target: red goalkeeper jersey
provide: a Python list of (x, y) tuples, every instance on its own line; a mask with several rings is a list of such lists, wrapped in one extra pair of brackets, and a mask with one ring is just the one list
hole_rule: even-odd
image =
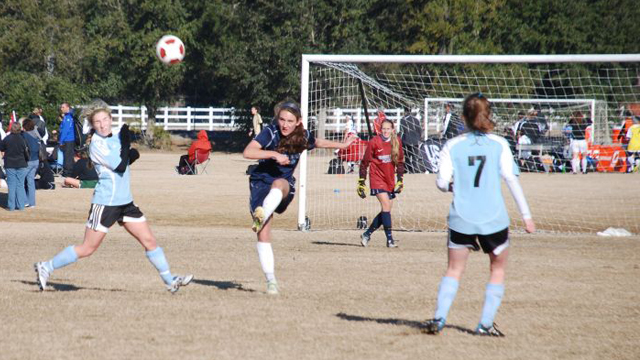
[(360, 178), (366, 178), (368, 169), (370, 169), (370, 189), (381, 189), (389, 192), (393, 192), (395, 185), (395, 176), (396, 172), (401, 177), (404, 172), (404, 155), (400, 138), (398, 138), (399, 144), (399, 151), (398, 162), (395, 166), (391, 157), (391, 140), (384, 141), (381, 136), (377, 136), (370, 140), (360, 165)]

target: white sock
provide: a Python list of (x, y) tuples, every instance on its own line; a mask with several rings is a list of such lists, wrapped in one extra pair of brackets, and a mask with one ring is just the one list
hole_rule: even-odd
[(0, 179), (0, 188), (8, 188), (8, 186), (5, 180), (4, 179)]
[(272, 248), (271, 243), (257, 242), (257, 249), (260, 263), (263, 271), (268, 282), (275, 280), (274, 269), (275, 266), (274, 261), (274, 256)]
[(579, 172), (579, 166), (580, 162), (579, 158), (574, 158), (571, 160), (572, 172), (575, 173)]
[(582, 171), (584, 173), (586, 173), (587, 169), (587, 158), (586, 154), (584, 154), (581, 161)]
[(283, 194), (281, 190), (276, 188), (272, 188), (269, 193), (265, 198), (263, 202), (263, 208), (265, 212), (265, 223), (273, 213), (280, 203), (283, 197)]

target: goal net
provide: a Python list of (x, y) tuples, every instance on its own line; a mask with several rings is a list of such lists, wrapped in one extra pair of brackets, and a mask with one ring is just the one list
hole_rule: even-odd
[[(640, 206), (633, 194), (640, 174), (632, 174), (632, 161), (627, 158), (624, 129), (634, 115), (640, 114), (640, 55), (494, 56), (454, 56), (304, 55), (302, 74), (302, 107), (305, 125), (318, 138), (342, 141), (349, 131), (356, 132), (361, 140), (345, 151), (317, 149), (303, 155), (300, 167), (300, 182), (298, 224), (301, 229), (355, 229), (370, 221), (381, 209), (375, 197), (359, 198), (355, 193), (360, 161), (368, 140), (376, 134), (376, 122), (383, 118), (391, 119), (403, 141), (406, 167), (405, 189), (394, 202), (392, 213), (394, 230), (437, 231), (445, 230), (451, 194), (441, 193), (435, 186), (439, 150), (446, 140), (466, 131), (461, 116), (461, 104), (466, 95), (480, 91), (491, 101), (496, 133), (508, 139), (521, 172), (520, 179), (538, 227), (543, 230), (559, 232), (596, 232), (611, 227), (621, 227), (636, 233), (640, 233)], [(588, 143), (587, 174), (572, 175), (571, 131), (568, 120), (579, 115), (590, 123), (586, 133)], [(514, 230), (522, 230), (522, 222), (508, 190), (503, 190)]]

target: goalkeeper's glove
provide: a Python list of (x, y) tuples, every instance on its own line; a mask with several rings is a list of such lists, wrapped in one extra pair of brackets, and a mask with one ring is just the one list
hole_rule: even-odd
[(131, 148), (129, 151), (129, 165), (133, 164), (140, 156), (140, 154), (138, 150), (134, 148)]
[(366, 198), (366, 189), (365, 180), (364, 178), (360, 178), (358, 181), (357, 192), (358, 196), (362, 198), (362, 199)]
[(131, 137), (129, 129), (127, 124), (124, 124), (121, 129), (119, 135), (121, 146), (121, 150), (120, 155), (121, 161), (119, 165), (114, 169), (115, 172), (122, 173), (126, 170), (126, 168), (129, 164), (130, 149), (131, 141)]
[(402, 178), (399, 178), (395, 185), (394, 192), (394, 193), (398, 193), (398, 194), (402, 192), (403, 188), (403, 182)]

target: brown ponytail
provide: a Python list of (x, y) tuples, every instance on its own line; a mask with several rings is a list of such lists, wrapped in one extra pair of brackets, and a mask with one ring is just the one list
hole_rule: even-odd
[(468, 128), (472, 130), (484, 133), (488, 133), (493, 130), (495, 125), (491, 118), (491, 105), (488, 99), (479, 92), (467, 96), (463, 103), (463, 118)]

